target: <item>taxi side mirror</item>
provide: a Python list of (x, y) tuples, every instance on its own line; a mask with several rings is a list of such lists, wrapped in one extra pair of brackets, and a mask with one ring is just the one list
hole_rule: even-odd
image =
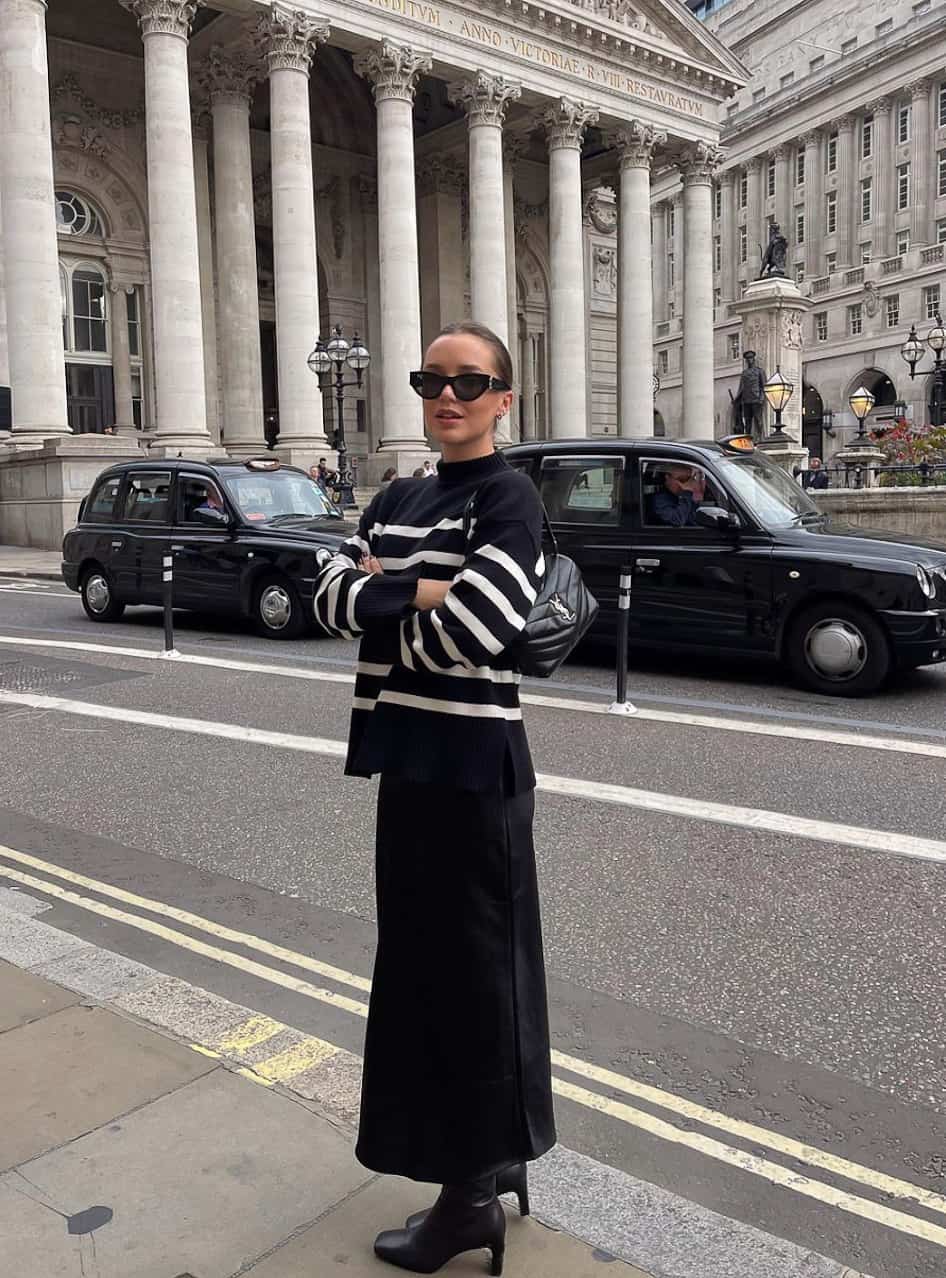
[(722, 508), (714, 506), (701, 506), (696, 508), (694, 515), (695, 523), (699, 526), (719, 531), (735, 531), (741, 526), (737, 515)]
[(193, 518), (198, 522), (206, 526), (219, 529), (229, 527), (230, 519), (224, 511), (208, 507), (198, 507), (193, 512)]

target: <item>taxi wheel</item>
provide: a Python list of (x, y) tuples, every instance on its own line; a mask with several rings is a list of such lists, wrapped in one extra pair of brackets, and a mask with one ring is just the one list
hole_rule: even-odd
[(119, 620), (125, 611), (125, 605), (115, 599), (110, 578), (102, 568), (95, 566), (86, 572), (83, 577), (80, 590), (83, 607), (88, 617), (97, 622), (113, 622)]
[(840, 696), (864, 696), (876, 691), (887, 679), (892, 669), (892, 657), (887, 635), (878, 620), (867, 611), (852, 604), (827, 601), (803, 610), (792, 623), (786, 647), (785, 656), (796, 678), (809, 689), (824, 694)]
[(275, 576), (266, 578), (258, 585), (254, 596), (253, 617), (258, 633), (268, 638), (284, 640), (300, 637), (305, 628), (305, 619), (298, 594), (287, 579)]

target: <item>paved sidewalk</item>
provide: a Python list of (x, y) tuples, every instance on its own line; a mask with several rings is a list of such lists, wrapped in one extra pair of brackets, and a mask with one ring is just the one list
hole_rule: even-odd
[(49, 551), (26, 547), (0, 545), (0, 577), (6, 576), (23, 577), (44, 580), (62, 581), (61, 565), (62, 557), (59, 551)]
[[(153, 1029), (140, 1020), (8, 963), (0, 963), (0, 1074), (5, 1080), (0, 1109), (0, 1236), (3, 1240), (3, 1273), (20, 1278), (70, 1278), (79, 1273), (105, 1278), (277, 1278), (383, 1278), (396, 1272), (374, 1258), (371, 1245), (376, 1230), (396, 1225), (432, 1198), (431, 1188), (371, 1174), (354, 1161), (349, 1126), (282, 1088), (263, 1086), (189, 1044)], [(647, 1278), (644, 1272), (508, 1209), (506, 1273), (521, 1278), (601, 1278), (605, 1261), (609, 1278)], [(460, 1256), (443, 1271), (460, 1277), (488, 1272), (487, 1252)]]

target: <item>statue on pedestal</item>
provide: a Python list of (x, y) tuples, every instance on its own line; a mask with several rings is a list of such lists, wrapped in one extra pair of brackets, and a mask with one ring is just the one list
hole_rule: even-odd
[(745, 366), (740, 378), (739, 388), (733, 403), (737, 422), (741, 417), (742, 429), (756, 439), (761, 439), (763, 432), (763, 412), (765, 401), (764, 389), (766, 381), (765, 371), (756, 362), (756, 352), (747, 349), (743, 355)]
[(785, 277), (785, 264), (787, 248), (787, 239), (782, 233), (778, 223), (773, 223), (770, 228), (768, 244), (762, 258), (758, 279), (773, 277)]

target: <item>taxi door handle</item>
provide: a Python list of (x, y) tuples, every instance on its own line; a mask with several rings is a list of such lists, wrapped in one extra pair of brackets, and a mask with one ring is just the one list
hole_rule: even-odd
[(123, 545), (123, 539), (119, 539), (111, 541), (111, 548), (116, 549), (120, 549)]
[(660, 566), (661, 562), (660, 558), (637, 558), (635, 562), (638, 567), (643, 568), (655, 568)]

